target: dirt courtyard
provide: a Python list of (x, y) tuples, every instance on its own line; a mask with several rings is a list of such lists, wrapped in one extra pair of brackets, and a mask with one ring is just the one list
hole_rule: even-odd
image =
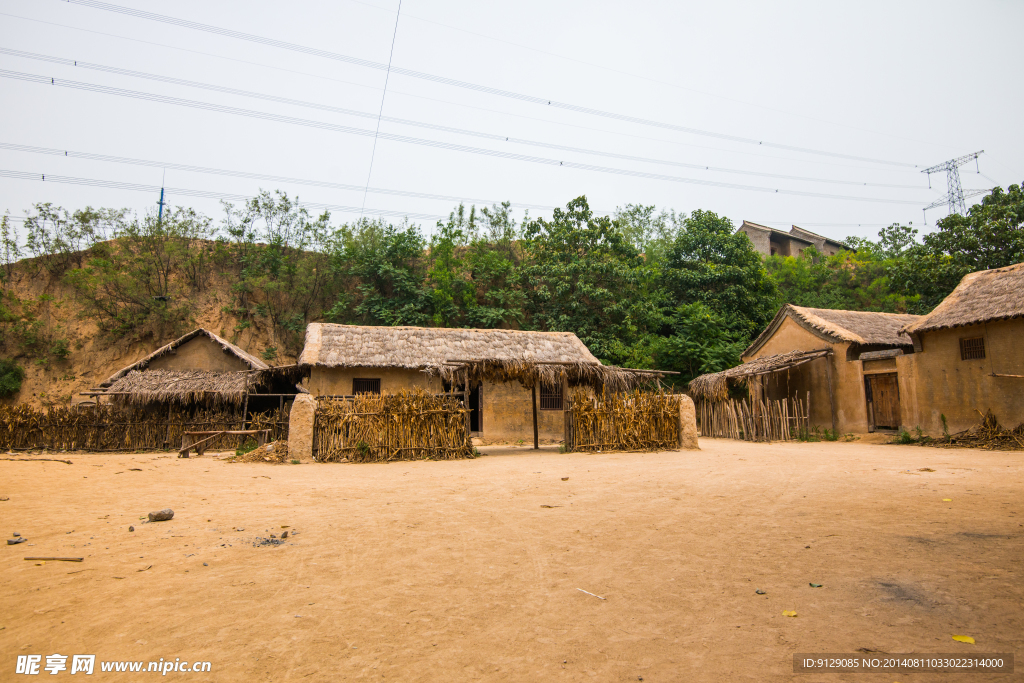
[[(28, 542), (0, 549), (0, 680), (34, 680), (14, 674), (17, 655), (96, 654), (95, 680), (147, 680), (157, 674), (102, 673), (101, 661), (210, 661), (210, 673), (167, 673), (165, 680), (262, 681), (860, 681), (1024, 681), (1024, 454), (852, 443), (758, 444), (704, 438), (699, 452), (560, 454), (554, 449), (489, 448), (490, 455), (472, 461), (319, 465), (230, 464), (212, 457), (181, 459), (165, 454), (68, 454), (73, 463), (0, 461), (0, 517), (5, 538), (18, 531)], [(890, 653), (1016, 652), (1015, 674), (793, 674), (794, 652), (857, 652), (859, 648)], [(171, 522), (140, 523), (147, 512), (169, 507), (176, 512)], [(80, 556), (83, 563), (24, 561), (25, 556)], [(952, 641), (953, 634), (973, 636), (975, 645)]]

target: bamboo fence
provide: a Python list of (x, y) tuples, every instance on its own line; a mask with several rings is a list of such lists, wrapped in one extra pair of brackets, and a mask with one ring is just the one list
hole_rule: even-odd
[(313, 445), (313, 460), (324, 462), (347, 460), (354, 462), (382, 462), (425, 459), (448, 460), (474, 457), (474, 449), (467, 429), (466, 414), (460, 395), (434, 395), (422, 390), (403, 390), (395, 394), (360, 394), (353, 397), (318, 397), (315, 415)]
[(629, 393), (607, 392), (599, 398), (582, 389), (577, 389), (572, 394), (566, 414), (566, 451), (650, 451), (678, 449), (680, 428), (680, 400), (678, 395), (636, 390)]
[(777, 400), (733, 399), (722, 401), (699, 401), (697, 407), (699, 434), (703, 437), (731, 438), (752, 441), (782, 441), (806, 438), (809, 432), (809, 393), (806, 402), (797, 397)]
[[(175, 450), (181, 445), (183, 433), (187, 431), (210, 431), (250, 429), (271, 429), (270, 440), (288, 439), (288, 412), (277, 410), (253, 414), (246, 422), (239, 411), (199, 410), (194, 411), (160, 410), (114, 406), (83, 406), (50, 408), (44, 411), (23, 405), (0, 406), (0, 448), (7, 450), (44, 449), (62, 451), (114, 451)], [(236, 448), (245, 436), (225, 435), (209, 443), (208, 450)]]

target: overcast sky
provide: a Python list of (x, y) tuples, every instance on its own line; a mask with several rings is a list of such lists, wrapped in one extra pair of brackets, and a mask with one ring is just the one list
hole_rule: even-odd
[[(358, 218), (373, 157), (365, 215), (410, 216), (427, 231), (460, 200), (478, 205), (505, 200), (540, 216), (582, 194), (602, 213), (633, 202), (686, 213), (699, 208), (784, 229), (796, 224), (832, 237), (873, 236), (893, 221), (922, 226), (922, 208), (946, 193), (946, 175), (932, 176), (932, 189), (919, 169), (980, 150), (986, 153), (961, 169), (964, 189), (1024, 182), (1024, 133), (1020, 124), (1024, 90), (1017, 79), (1023, 56), (1024, 2), (667, 2), (403, 0), (396, 27), (397, 0), (276, 1), (262, 0), (111, 0), (0, 0), (0, 208), (20, 217), (36, 202), (153, 210), (163, 181), (172, 203), (220, 216), (220, 197), (244, 197), (279, 188), (316, 207), (332, 205), (336, 224)], [(67, 157), (10, 148), (14, 145), (70, 152)], [(928, 212), (928, 224), (946, 214), (945, 207)], [(383, 119), (372, 151), (383, 94)]]

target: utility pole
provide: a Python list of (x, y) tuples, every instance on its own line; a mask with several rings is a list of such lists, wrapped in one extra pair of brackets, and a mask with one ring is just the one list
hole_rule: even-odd
[(164, 189), (162, 186), (160, 195), (160, 199), (158, 203), (159, 206), (158, 221), (162, 223), (162, 217), (164, 205), (165, 204), (164, 199)]
[[(985, 150), (983, 150), (955, 158), (920, 171), (927, 174), (930, 188), (930, 177), (931, 173), (945, 172), (947, 179), (947, 191), (946, 195), (923, 209), (924, 213), (930, 208), (936, 208), (944, 204), (948, 205), (949, 214), (957, 214), (962, 215), (966, 214), (965, 196), (973, 196), (987, 192), (987, 190), (969, 190), (966, 195), (961, 184), (958, 168), (972, 160), (977, 163), (978, 158)], [(924, 220), (927, 224), (926, 214)]]
[(161, 186), (160, 199), (158, 203), (159, 207), (158, 218), (158, 223), (162, 223), (162, 216), (165, 203), (164, 199), (165, 193), (165, 189), (164, 187), (165, 183), (166, 171), (165, 168), (162, 177)]

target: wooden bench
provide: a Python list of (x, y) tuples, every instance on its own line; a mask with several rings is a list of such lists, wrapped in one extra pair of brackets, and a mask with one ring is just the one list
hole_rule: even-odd
[(179, 457), (188, 459), (190, 450), (195, 449), (198, 456), (203, 456), (207, 445), (218, 437), (225, 435), (255, 435), (258, 447), (265, 445), (270, 435), (270, 429), (261, 430), (232, 430), (210, 431), (194, 431), (184, 432), (182, 439), (182, 445), (179, 451)]

